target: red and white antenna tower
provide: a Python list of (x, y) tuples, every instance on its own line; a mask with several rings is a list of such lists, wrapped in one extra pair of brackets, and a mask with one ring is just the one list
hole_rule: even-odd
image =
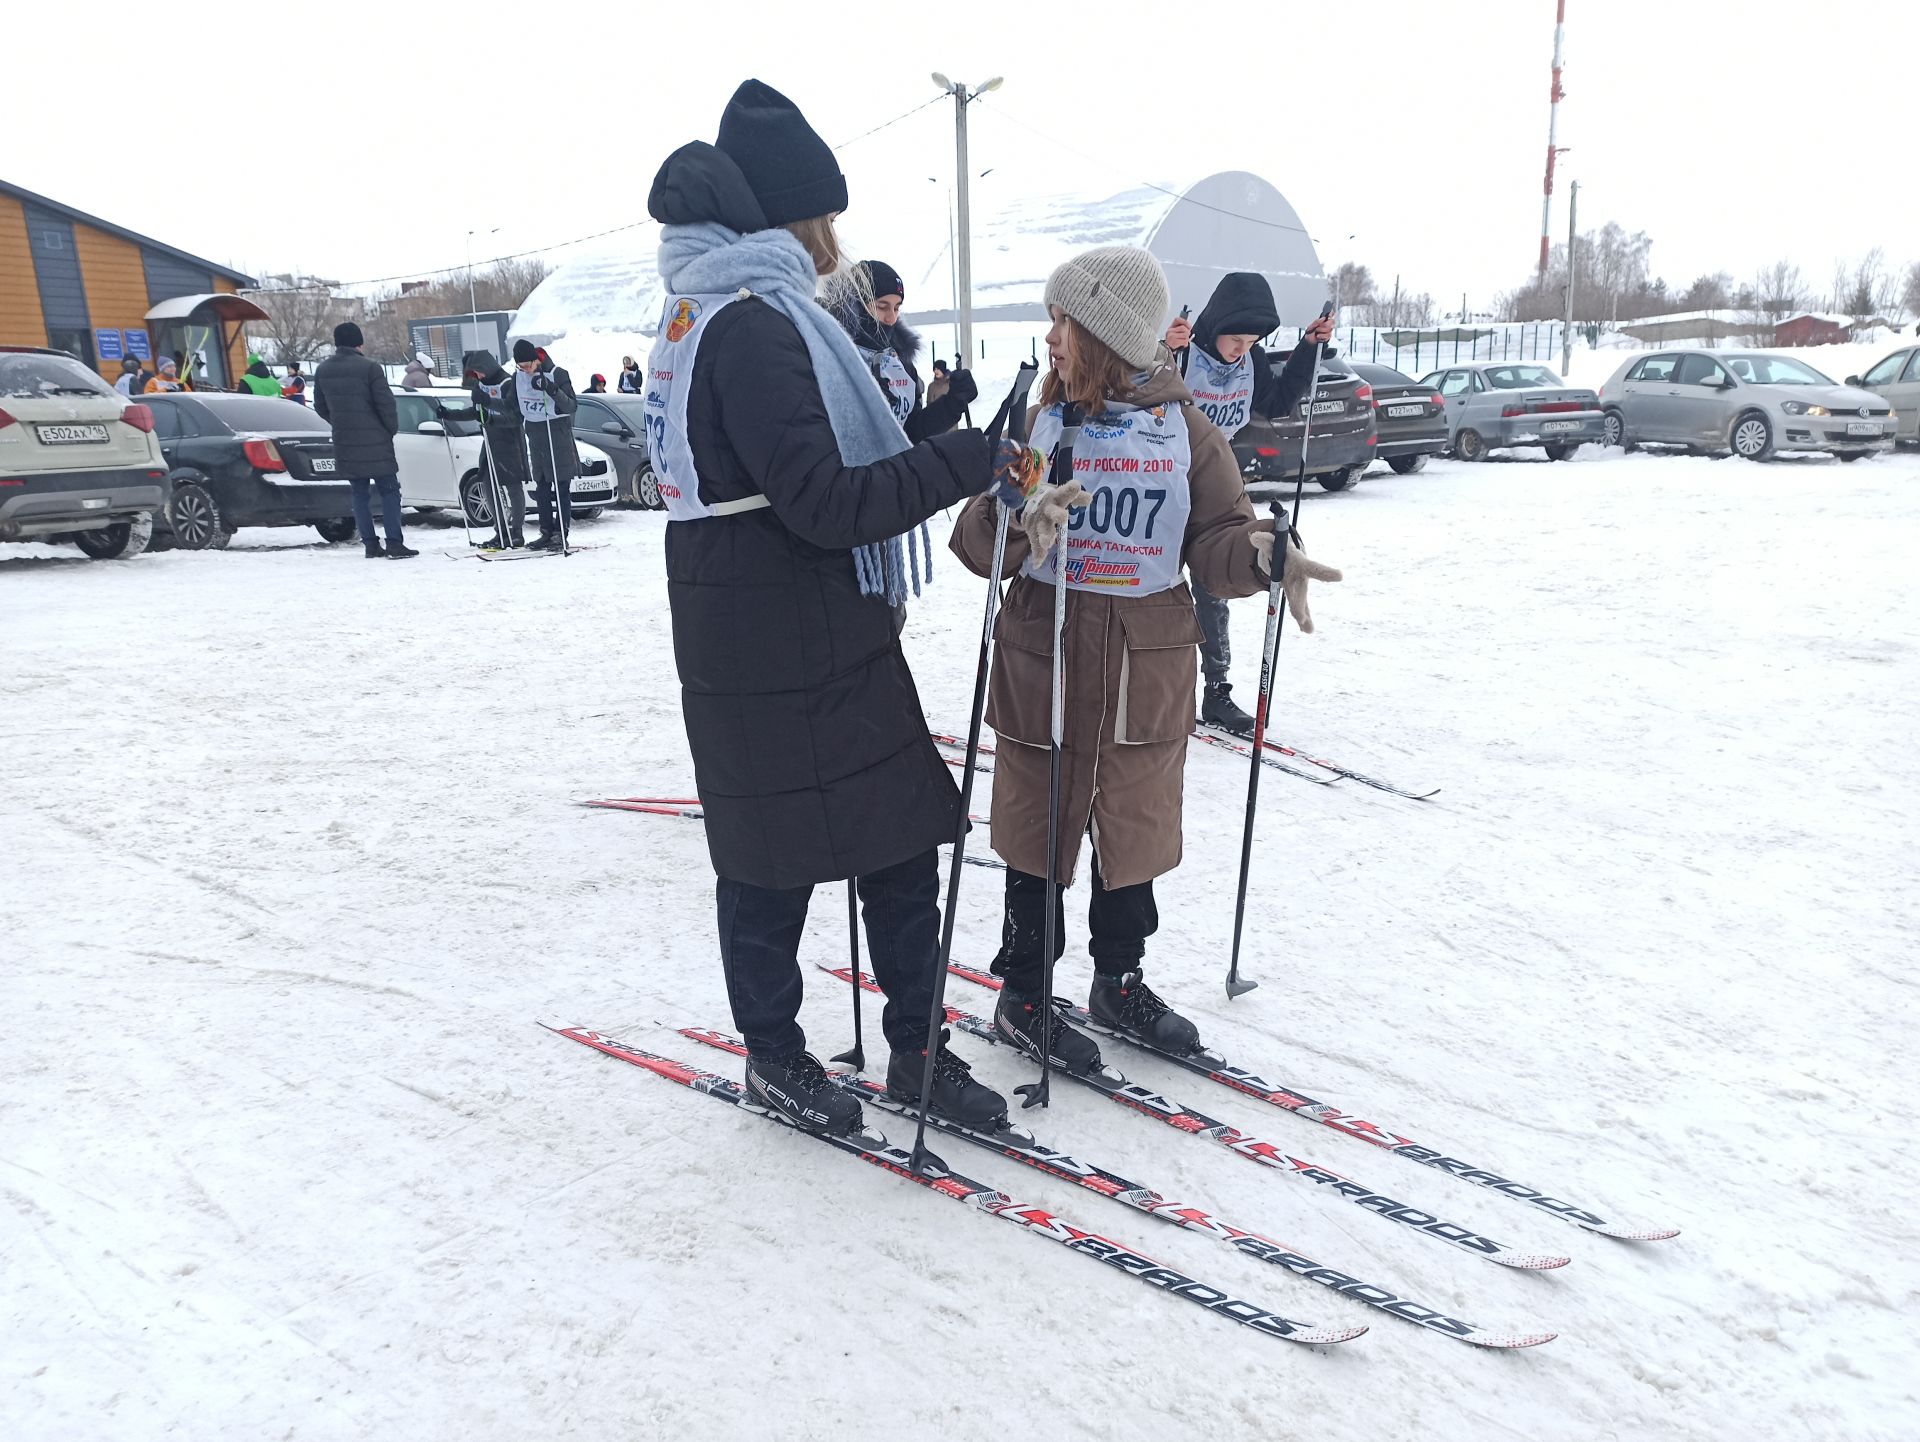
[(1557, 8), (1552, 65), (1549, 134), (1545, 170), (1542, 226), (1538, 261), (1539, 285), (1544, 289), (1547, 277), (1550, 242), (1551, 205), (1556, 159), (1561, 150), (1557, 145), (1557, 122), (1558, 106), (1564, 95), (1561, 82), (1562, 70), (1562, 48), (1565, 13), (1565, 0), (1557, 0)]

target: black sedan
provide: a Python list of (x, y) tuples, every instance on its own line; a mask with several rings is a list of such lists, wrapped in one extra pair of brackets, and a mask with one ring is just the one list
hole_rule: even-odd
[(1449, 430), (1445, 400), (1435, 387), (1418, 382), (1388, 366), (1355, 362), (1351, 368), (1371, 385), (1377, 420), (1377, 455), (1399, 474), (1411, 474), (1423, 468), (1429, 455), (1443, 454), (1449, 447)]
[[(1375, 456), (1376, 430), (1371, 387), (1329, 351), (1323, 354), (1317, 386), (1312, 402), (1312, 424), (1308, 438), (1305, 474), (1330, 492), (1343, 489), (1368, 466)], [(1291, 482), (1299, 466), (1301, 441), (1309, 403), (1304, 397), (1290, 416), (1271, 421), (1257, 412), (1233, 438), (1233, 448), (1248, 487)], [(1273, 357), (1273, 365), (1284, 365), (1286, 356)]]
[(604, 393), (578, 395), (578, 412), (575, 419), (575, 436), (605, 450), (617, 473), (615, 491), (616, 503), (657, 511), (665, 508), (646, 453), (644, 403), (640, 395)]
[(172, 492), (162, 527), (155, 525), (155, 544), (193, 550), (225, 548), (238, 528), (312, 525), (327, 542), (343, 542), (355, 536), (351, 491), (344, 479), (337, 479), (330, 426), (309, 408), (292, 401), (267, 396), (202, 392), (143, 395), (155, 414), (155, 433), (168, 466)]

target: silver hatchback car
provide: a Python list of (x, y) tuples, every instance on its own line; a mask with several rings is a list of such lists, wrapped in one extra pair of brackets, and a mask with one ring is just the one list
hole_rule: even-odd
[(1673, 445), (1760, 461), (1784, 451), (1828, 451), (1847, 462), (1893, 448), (1896, 422), (1888, 402), (1866, 390), (1838, 384), (1801, 361), (1778, 353), (1687, 350), (1640, 355), (1623, 365), (1600, 390), (1608, 442), (1630, 448), (1640, 444)]
[(1889, 401), (1896, 419), (1895, 444), (1920, 441), (1920, 347), (1895, 352), (1870, 367), (1863, 376), (1848, 376), (1847, 384), (1871, 391)]

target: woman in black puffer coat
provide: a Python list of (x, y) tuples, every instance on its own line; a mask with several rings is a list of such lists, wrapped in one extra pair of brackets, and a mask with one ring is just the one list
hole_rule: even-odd
[[(734, 1019), (750, 1050), (745, 1082), (753, 1101), (804, 1127), (842, 1132), (860, 1124), (858, 1101), (829, 1084), (797, 1021), (803, 989), (797, 951), (814, 885), (857, 876), (874, 976), (889, 996), (882, 1023), (892, 1051), (888, 1090), (917, 1103), (930, 1041), (936, 1049), (932, 1109), (990, 1128), (1006, 1109), (927, 1028), (939, 948), (939, 844), (952, 839), (959, 820), (956, 785), (931, 740), (885, 584), (876, 588), (872, 559), (935, 513), (988, 487), (993, 459), (984, 435), (965, 429), (906, 448), (847, 342), (813, 300), (818, 279), (838, 261), (832, 218), (846, 208), (847, 189), (831, 151), (784, 95), (748, 80), (729, 102), (715, 146), (694, 142), (672, 153), (654, 180), (648, 211), (664, 225), (660, 267), (667, 294), (658, 340), (646, 366), (649, 453), (669, 514), (664, 554), (684, 717), (717, 885), (719, 944)], [(848, 465), (840, 437), (882, 459)]]

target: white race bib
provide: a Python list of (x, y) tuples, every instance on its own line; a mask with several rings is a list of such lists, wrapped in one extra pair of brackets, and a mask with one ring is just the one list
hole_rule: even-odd
[(1254, 385), (1252, 353), (1251, 349), (1235, 363), (1228, 365), (1216, 361), (1197, 344), (1188, 346), (1186, 383), (1197, 407), (1230, 439), (1248, 422)]
[[(1076, 590), (1145, 595), (1168, 590), (1180, 582), (1184, 536), (1190, 511), (1190, 440), (1183, 410), (1176, 403), (1143, 409), (1125, 408), (1083, 421), (1073, 456), (1073, 475), (1093, 496), (1089, 506), (1072, 509), (1065, 540), (1067, 586)], [(1050, 461), (1064, 429), (1058, 403), (1036, 417), (1030, 444)], [(1023, 573), (1052, 585), (1060, 552), (1059, 548), (1041, 560), (1029, 557)]]
[(877, 373), (896, 418), (903, 426), (911, 415), (918, 396), (918, 390), (912, 375), (892, 348), (874, 352), (861, 347), (862, 356)]
[(644, 414), (648, 458), (670, 519), (686, 522), (716, 516), (715, 508), (700, 501), (700, 485), (688, 436), (687, 407), (696, 353), (705, 328), (725, 305), (739, 298), (741, 292), (667, 297), (657, 341), (650, 355), (644, 379)]

